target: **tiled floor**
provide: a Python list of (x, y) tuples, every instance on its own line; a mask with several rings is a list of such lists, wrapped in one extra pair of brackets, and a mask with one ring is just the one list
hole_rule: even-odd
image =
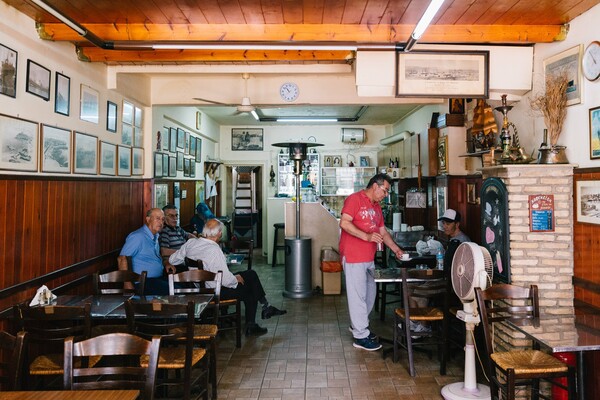
[[(349, 322), (345, 295), (315, 295), (307, 299), (288, 299), (281, 295), (284, 285), (284, 265), (279, 265), (272, 269), (261, 256), (256, 256), (254, 266), (267, 292), (267, 297), (271, 304), (287, 310), (288, 314), (263, 321), (258, 317), (257, 321), (270, 330), (267, 334), (259, 337), (243, 337), (241, 349), (235, 349), (233, 333), (219, 340), (218, 380), (218, 399), (355, 399), (392, 399), (417, 400), (442, 399), (440, 393), (441, 387), (450, 382), (462, 381), (463, 359), (460, 353), (450, 360), (447, 376), (439, 376), (439, 365), (435, 356), (430, 361), (426, 354), (416, 353), (417, 378), (410, 378), (405, 352), (397, 364), (391, 362), (391, 355), (384, 360), (381, 351), (369, 352), (353, 348), (351, 335), (348, 330)], [(371, 325), (374, 332), (384, 337), (391, 337), (393, 306), (389, 306), (385, 323), (380, 323), (378, 314), (374, 312), (371, 317)]]

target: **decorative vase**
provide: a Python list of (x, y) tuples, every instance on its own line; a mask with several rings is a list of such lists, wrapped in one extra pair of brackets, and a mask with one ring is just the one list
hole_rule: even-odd
[(538, 164), (568, 164), (569, 162), (565, 152), (566, 146), (557, 145), (555, 146), (542, 147), (537, 150), (539, 151)]

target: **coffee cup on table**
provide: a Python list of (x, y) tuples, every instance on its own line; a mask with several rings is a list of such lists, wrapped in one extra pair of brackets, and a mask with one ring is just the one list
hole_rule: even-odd
[(408, 261), (410, 259), (410, 255), (407, 253), (403, 253), (400, 258), (400, 259), (404, 261)]

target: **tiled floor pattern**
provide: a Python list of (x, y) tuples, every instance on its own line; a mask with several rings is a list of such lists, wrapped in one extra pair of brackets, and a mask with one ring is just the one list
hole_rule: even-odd
[[(287, 310), (288, 314), (263, 321), (258, 317), (258, 322), (269, 329), (268, 334), (258, 337), (243, 337), (241, 349), (235, 349), (233, 333), (219, 340), (218, 373), (218, 398), (236, 400), (256, 399), (267, 400), (325, 399), (332, 400), (363, 400), (388, 399), (421, 400), (441, 399), (440, 390), (445, 384), (462, 380), (463, 356), (459, 353), (450, 360), (447, 376), (439, 376), (439, 366), (435, 353), (431, 359), (424, 353), (417, 353), (416, 358), (417, 377), (413, 378), (408, 373), (406, 353), (402, 353), (399, 363), (392, 363), (390, 354), (384, 361), (381, 351), (369, 352), (353, 348), (351, 335), (348, 330), (349, 322), (345, 295), (315, 295), (307, 299), (289, 299), (282, 296), (285, 266), (281, 265), (271, 268), (261, 256), (256, 256), (254, 266), (267, 292), (267, 297), (271, 304)], [(384, 337), (391, 337), (393, 306), (388, 306), (386, 323), (379, 322), (379, 315), (373, 311), (371, 322), (373, 331)]]

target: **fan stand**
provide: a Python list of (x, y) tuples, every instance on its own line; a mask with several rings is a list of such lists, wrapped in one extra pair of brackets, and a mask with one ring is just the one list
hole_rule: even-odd
[(485, 399), (491, 399), (489, 386), (477, 384), (476, 379), (476, 371), (475, 346), (473, 338), (473, 334), (475, 327), (480, 321), (479, 316), (473, 314), (473, 302), (463, 304), (464, 310), (457, 311), (457, 317), (461, 320), (465, 322), (466, 333), (465, 342), (465, 354), (464, 377), (464, 382), (458, 382), (447, 385), (442, 388), (441, 394), (445, 400)]

